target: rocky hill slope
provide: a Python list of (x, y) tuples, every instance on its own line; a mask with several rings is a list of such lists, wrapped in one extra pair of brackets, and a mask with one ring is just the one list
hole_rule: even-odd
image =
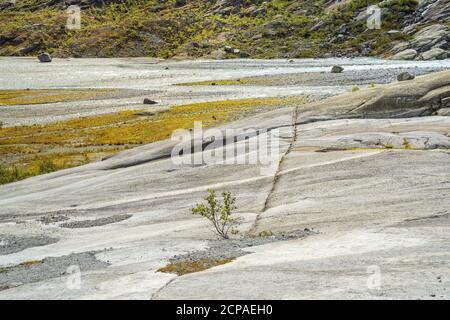
[[(102, 57), (125, 56), (234, 58), (239, 57), (266, 58), (292, 58), (338, 56), (364, 56), (397, 55), (395, 59), (443, 59), (448, 56), (449, 38), (450, 0), (357, 0), (341, 1), (307, 0), (301, 1), (281, 0), (122, 0), (4, 0), (0, 5), (0, 55), (35, 55), (43, 50), (60, 57)], [(367, 6), (377, 4), (382, 10), (382, 25), (380, 30), (368, 30), (366, 22), (368, 17)], [(78, 5), (81, 9), (81, 29), (71, 29), (67, 27), (67, 8), (71, 5)]]

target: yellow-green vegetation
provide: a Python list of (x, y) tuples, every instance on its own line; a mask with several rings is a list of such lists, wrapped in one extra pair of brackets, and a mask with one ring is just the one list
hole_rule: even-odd
[(34, 90), (0, 90), (0, 106), (5, 105), (14, 105), (37, 104), (64, 102), (78, 100), (86, 100), (99, 98), (112, 91), (112, 89), (91, 89), (87, 90), (79, 89), (36, 89)]
[(357, 86), (353, 86), (351, 91), (354, 92), (360, 91), (360, 88)]
[[(35, 265), (42, 263), (42, 260), (29, 260), (24, 262), (23, 262), (13, 267), (0, 267), (0, 273), (5, 273), (12, 269), (12, 268), (21, 267), (28, 268)], [(0, 288), (0, 292), (2, 290), (1, 286)]]
[(40, 260), (30, 260), (19, 264), (18, 266), (24, 267), (28, 267), (42, 263), (42, 261)]
[(412, 147), (409, 142), (407, 138), (403, 138), (403, 143), (402, 143), (405, 149), (412, 149)]
[(258, 233), (259, 238), (260, 237), (269, 237), (273, 235), (272, 231), (270, 230), (264, 230)]
[(167, 112), (153, 114), (142, 112), (142, 110), (131, 110), (115, 113), (67, 120), (48, 124), (27, 126), (5, 127), (0, 130), (0, 184), (17, 181), (27, 177), (50, 172), (99, 160), (104, 157), (131, 147), (169, 138), (175, 129), (189, 129), (193, 127), (194, 121), (202, 121), (204, 127), (208, 127), (234, 120), (259, 112), (287, 106), (295, 106), (305, 102), (304, 97), (295, 97), (283, 98), (275, 97), (219, 101), (175, 106)]
[(171, 263), (166, 266), (161, 268), (157, 270), (157, 272), (170, 273), (176, 274), (176, 275), (180, 276), (191, 273), (203, 271), (219, 265), (222, 265), (233, 261), (233, 258), (223, 259), (211, 259), (206, 258), (202, 259), (193, 261), (189, 260)]

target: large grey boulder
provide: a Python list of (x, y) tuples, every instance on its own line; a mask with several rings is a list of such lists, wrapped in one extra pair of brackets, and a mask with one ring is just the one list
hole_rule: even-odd
[(434, 48), (432, 49), (427, 51), (421, 54), (420, 53), (419, 59), (424, 60), (439, 60), (446, 59), (448, 56), (448, 52), (445, 50), (438, 48)]
[(400, 74), (399, 74), (397, 78), (398, 81), (407, 81), (412, 80), (416, 77), (408, 72), (404, 72)]
[(45, 63), (53, 61), (52, 60), (52, 59), (50, 55), (51, 54), (46, 53), (42, 53), (38, 55), (38, 58), (41, 63)]
[(153, 105), (158, 103), (157, 102), (148, 98), (146, 98), (143, 100), (143, 104)]
[(416, 50), (412, 49), (407, 49), (405, 50), (400, 52), (391, 57), (392, 60), (413, 60), (418, 56), (418, 52)]
[(403, 41), (395, 44), (395, 46), (391, 49), (391, 53), (396, 54), (403, 51), (408, 49), (409, 47), (409, 42)]
[(450, 108), (443, 108), (439, 110), (438, 110), (436, 114), (436, 115), (443, 116), (450, 116)]
[(331, 73), (342, 73), (344, 70), (344, 68), (340, 66), (333, 66), (331, 70)]

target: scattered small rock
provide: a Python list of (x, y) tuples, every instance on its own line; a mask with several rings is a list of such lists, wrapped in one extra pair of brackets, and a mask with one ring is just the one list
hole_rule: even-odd
[(231, 47), (232, 46), (225, 46), (224, 49), (225, 52), (231, 54), (236, 54), (236, 55), (241, 53), (240, 49)]
[(59, 214), (49, 214), (38, 219), (39, 222), (43, 222), (42, 223), (47, 225), (53, 223), (69, 220), (69, 219), (67, 216)]

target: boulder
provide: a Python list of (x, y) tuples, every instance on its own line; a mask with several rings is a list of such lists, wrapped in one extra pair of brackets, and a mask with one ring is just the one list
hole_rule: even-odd
[(439, 48), (436, 48), (429, 50), (421, 54), (420, 53), (419, 59), (422, 60), (440, 60), (445, 59), (449, 56), (447, 51), (444, 50)]
[(266, 15), (267, 11), (267, 9), (265, 5), (261, 6), (263, 7), (251, 6), (242, 12), (242, 15), (245, 16), (255, 17), (259, 15), (264, 16)]
[(51, 62), (52, 60), (51, 56), (49, 55), (51, 54), (46, 53), (42, 53), (38, 55), (38, 58), (41, 63)]
[(250, 54), (246, 52), (240, 52), (239, 57), (242, 58), (249, 58), (250, 56)]
[(398, 81), (406, 81), (415, 79), (415, 76), (411, 74), (408, 72), (404, 72), (400, 74), (399, 74), (397, 78)]
[(331, 73), (342, 73), (344, 70), (344, 68), (340, 66), (333, 66), (331, 70)]
[(448, 97), (443, 97), (441, 100), (441, 106), (445, 108), (450, 108), (450, 96)]
[(157, 102), (153, 100), (146, 98), (145, 98), (143, 102), (145, 104), (150, 105), (157, 104)]
[(408, 49), (409, 45), (409, 43), (405, 41), (401, 41), (403, 42), (396, 42), (394, 46), (391, 50), (391, 53), (396, 54), (403, 51)]
[(418, 56), (418, 52), (416, 50), (412, 49), (407, 49), (405, 50), (400, 52), (391, 57), (392, 60), (413, 60)]
[(213, 6), (211, 9), (212, 13), (218, 14), (224, 16), (232, 14), (235, 14), (240, 12), (241, 6), (243, 4), (244, 0), (218, 0)]
[(443, 108), (439, 109), (436, 113), (436, 115), (443, 116), (450, 116), (450, 108)]
[(182, 7), (186, 5), (187, 4), (187, 0), (176, 0), (175, 5), (177, 7)]
[(240, 49), (229, 46), (225, 46), (224, 49), (225, 52), (231, 54), (236, 54), (236, 55), (241, 53), (241, 50)]
[(449, 50), (450, 48), (449, 42), (445, 40), (442, 41), (434, 45), (433, 48), (439, 48), (445, 50)]

